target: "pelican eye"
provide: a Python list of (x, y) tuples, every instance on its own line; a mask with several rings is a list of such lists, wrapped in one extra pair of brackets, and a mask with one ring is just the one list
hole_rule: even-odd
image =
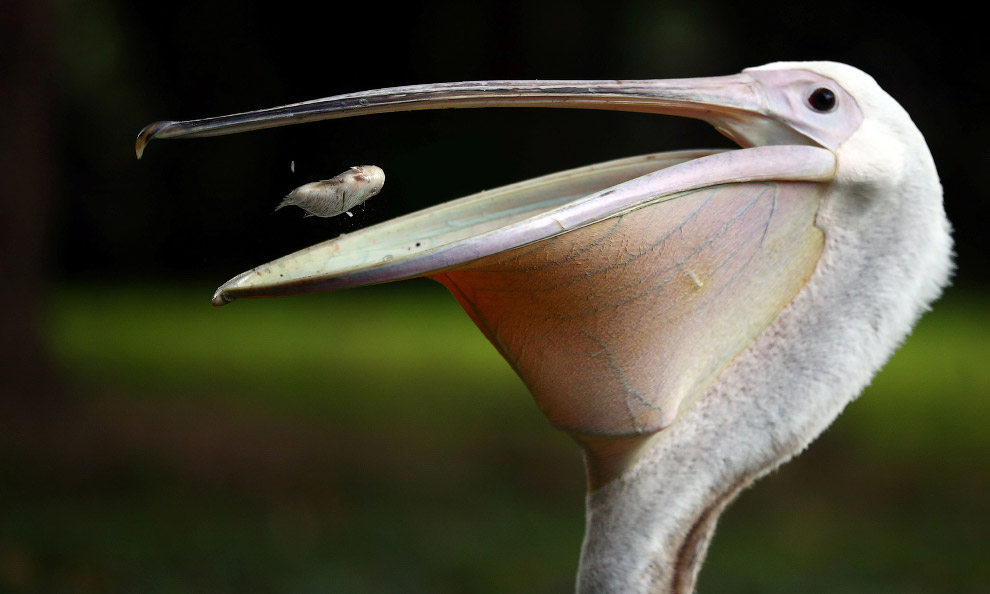
[(824, 87), (819, 87), (812, 92), (808, 98), (809, 105), (815, 110), (822, 113), (830, 111), (835, 108), (837, 101), (836, 95), (831, 89)]

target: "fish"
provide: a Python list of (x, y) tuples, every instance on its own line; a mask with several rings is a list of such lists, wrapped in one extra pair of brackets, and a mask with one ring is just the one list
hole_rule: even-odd
[(384, 171), (379, 167), (373, 165), (353, 166), (348, 170), (330, 179), (305, 184), (296, 188), (285, 197), (275, 210), (291, 205), (297, 206), (307, 212), (307, 216), (314, 216), (326, 218), (337, 216), (348, 211), (376, 195), (382, 190), (385, 179)]

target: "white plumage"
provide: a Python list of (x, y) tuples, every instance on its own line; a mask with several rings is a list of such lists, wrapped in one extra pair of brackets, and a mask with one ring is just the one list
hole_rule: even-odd
[(690, 592), (720, 509), (749, 483), (803, 450), (866, 386), (948, 282), (951, 270), (951, 240), (936, 169), (923, 138), (905, 111), (868, 76), (853, 68), (830, 63), (780, 64), (765, 67), (811, 69), (840, 83), (856, 100), (864, 114), (862, 126), (836, 150), (838, 171), (823, 200), (816, 222), (826, 239), (819, 265), (803, 290), (730, 366), (682, 420), (656, 437), (644, 457), (617, 480), (588, 496), (588, 533), (582, 557), (580, 592)]

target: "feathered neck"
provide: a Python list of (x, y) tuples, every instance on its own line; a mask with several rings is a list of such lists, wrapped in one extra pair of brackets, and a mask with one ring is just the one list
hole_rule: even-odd
[(947, 283), (951, 272), (951, 238), (932, 161), (926, 150), (914, 159), (915, 172), (905, 171), (901, 182), (879, 196), (874, 188), (856, 187), (855, 175), (849, 184), (832, 183), (816, 221), (827, 237), (822, 257), (807, 285), (760, 336), (729, 365), (709, 391), (673, 425), (653, 437), (637, 460), (620, 477), (588, 495), (586, 533), (578, 579), (578, 593), (604, 592), (688, 594), (693, 588), (719, 513), (744, 487), (803, 450), (858, 395), (910, 331), (916, 321)]

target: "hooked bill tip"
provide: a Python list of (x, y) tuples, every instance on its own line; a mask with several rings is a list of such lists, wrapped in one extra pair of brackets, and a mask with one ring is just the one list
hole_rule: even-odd
[(216, 290), (212, 299), (212, 304), (215, 306), (221, 306), (226, 305), (234, 301), (233, 297), (227, 295), (222, 287)]
[(167, 120), (150, 124), (143, 128), (138, 134), (135, 145), (135, 151), (137, 159), (141, 159), (144, 151), (148, 143), (164, 128), (174, 123)]

